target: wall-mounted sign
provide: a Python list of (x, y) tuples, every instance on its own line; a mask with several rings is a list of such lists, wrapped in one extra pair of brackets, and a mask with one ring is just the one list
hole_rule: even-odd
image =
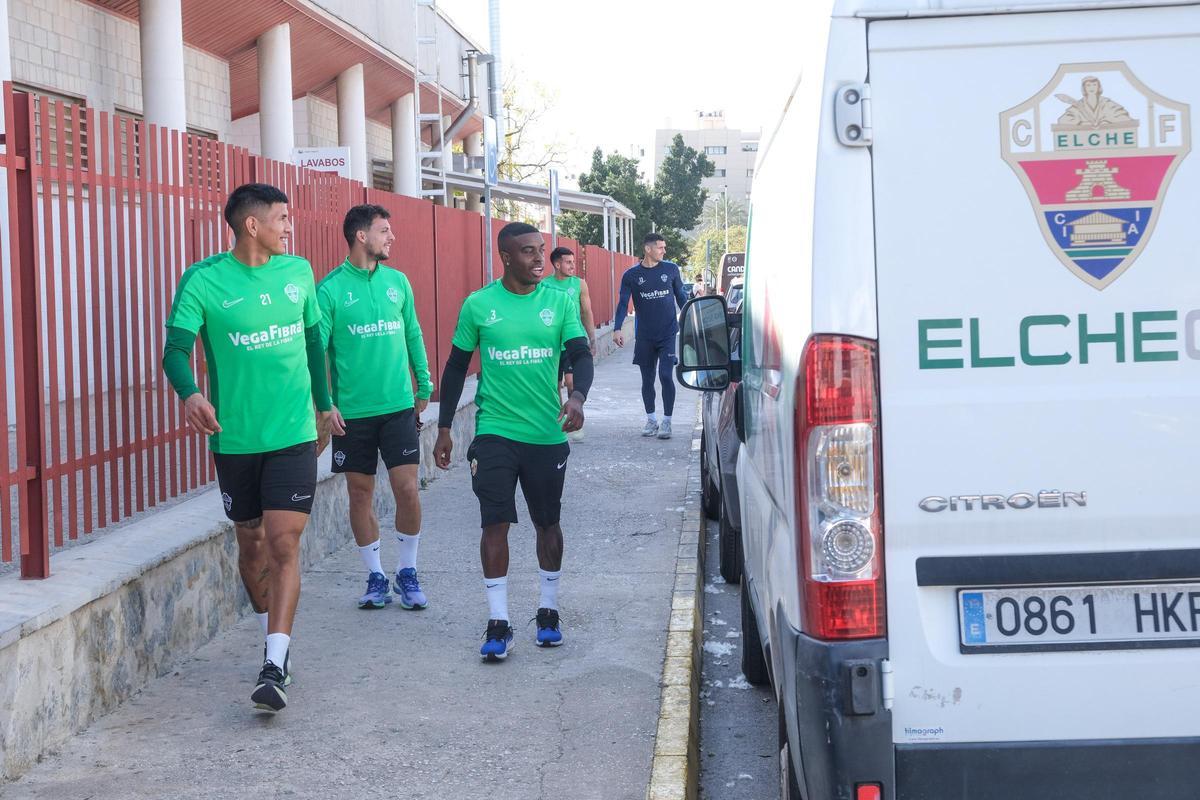
[(323, 172), (334, 172), (345, 178), (351, 178), (350, 147), (319, 147), (317, 148), (294, 148), (293, 153), (293, 161), (296, 166), (307, 169)]

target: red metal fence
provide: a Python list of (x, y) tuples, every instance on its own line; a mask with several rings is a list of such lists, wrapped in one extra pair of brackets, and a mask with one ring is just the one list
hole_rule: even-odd
[[(225, 200), (232, 188), (249, 181), (270, 182), (287, 192), (293, 224), (292, 250), (310, 260), (318, 279), (345, 259), (342, 216), (354, 203), (373, 202), (388, 208), (398, 237), (391, 260), (412, 282), (435, 383), (446, 358), (461, 301), (484, 280), (483, 226), (480, 215), (368, 188), (333, 174), (305, 171), (226, 144), (12, 90), (6, 83), (3, 94), (6, 125), (0, 162), (5, 178), (0, 200), (8, 225), (0, 227), (0, 422), (7, 435), (0, 437), (0, 561), (12, 562), (18, 543), (22, 577), (48, 576), (50, 550), (211, 482), (215, 476), (206, 443), (189, 429), (160, 368), (165, 323), (180, 275), (188, 265), (230, 246), (230, 233), (221, 217)], [(597, 321), (611, 318), (611, 285), (588, 275)], [(198, 386), (207, 387), (201, 349), (194, 358)], [(592, 262), (612, 259), (605, 249), (586, 248)]]

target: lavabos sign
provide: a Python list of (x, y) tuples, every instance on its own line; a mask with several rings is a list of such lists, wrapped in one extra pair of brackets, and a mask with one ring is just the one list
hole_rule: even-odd
[(322, 147), (320, 148), (297, 148), (293, 150), (293, 160), (295, 165), (302, 168), (323, 172), (334, 172), (345, 178), (351, 178), (350, 147)]
[(1122, 274), (1145, 248), (1155, 226), (1172, 176), (1191, 148), (1189, 106), (1156, 93), (1140, 81), (1124, 62), (1063, 64), (1045, 86), (1030, 99), (1000, 114), (1002, 156), (1020, 179), (1034, 207), (1038, 225), (1052, 252), (1073, 274), (1100, 291)]

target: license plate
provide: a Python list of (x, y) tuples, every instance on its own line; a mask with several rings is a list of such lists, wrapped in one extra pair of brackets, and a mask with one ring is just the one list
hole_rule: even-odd
[(961, 652), (1121, 649), (1152, 647), (1183, 647), (1200, 645), (1200, 583), (1174, 583), (1055, 587), (1013, 587), (958, 590)]

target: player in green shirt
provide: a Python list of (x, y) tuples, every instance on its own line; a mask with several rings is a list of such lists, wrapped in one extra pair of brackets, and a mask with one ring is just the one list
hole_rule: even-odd
[[(234, 523), (239, 550), (239, 571), (266, 638), (264, 662), (252, 698), (257, 707), (277, 712), (287, 704), (283, 686), (290, 682), (288, 650), (300, 588), (299, 541), (311, 510), (316, 481), (316, 456), (333, 432), (341, 432), (331, 411), (319, 334), (320, 315), (310, 264), (285, 252), (291, 231), (286, 194), (267, 184), (248, 184), (237, 188), (229, 197), (223, 214), (235, 235), (234, 248), (188, 267), (180, 280), (168, 320), (163, 370), (184, 404), (185, 419), (199, 432), (209, 436), (226, 514)], [(196, 337), (202, 340), (208, 372), (211, 402), (198, 390), (189, 361)]]
[[(517, 519), (514, 491), (519, 481), (537, 537), (541, 598), (537, 614), (537, 645), (545, 647), (561, 645), (557, 599), (564, 540), (559, 521), (565, 470), (570, 451), (564, 433), (580, 429), (584, 421), (583, 406), (593, 378), (593, 362), (576, 303), (566, 294), (544, 286), (544, 240), (538, 230), (524, 223), (509, 223), (499, 233), (498, 244), (505, 275), (472, 294), (463, 303), (441, 384), (439, 428), (434, 454), (438, 467), (448, 469), (452, 450), (450, 431), (473, 351), (480, 350), (481, 372), (476, 397), (476, 437), (466, 452), (481, 513), (481, 557), (490, 615), (480, 656), (489, 661), (506, 659), (514, 637), (507, 610), (508, 529)], [(575, 372), (574, 389), (566, 403), (560, 405), (557, 388), (557, 366), (564, 347)]]
[[(596, 346), (595, 329), (588, 286), (577, 274), (574, 252), (569, 248), (560, 245), (551, 252), (550, 259), (554, 272), (544, 282), (547, 287), (565, 292), (575, 301), (579, 308), (580, 318), (588, 338), (590, 350), (594, 358), (597, 352)], [(573, 372), (565, 353), (560, 360), (559, 379), (560, 386), (565, 385), (568, 398), (573, 390)], [(577, 442), (583, 441), (584, 433), (581, 429), (568, 434), (568, 440)]]
[[(333, 472), (345, 473), (352, 530), (368, 573), (366, 593), (358, 600), (360, 609), (382, 608), (392, 601), (391, 587), (380, 562), (380, 526), (373, 507), (375, 476), (381, 454), (388, 473), (396, 505), (395, 528), (400, 554), (394, 583), (401, 607), (423, 610), (428, 604), (415, 573), (421, 526), (421, 510), (418, 489), (419, 452), (418, 421), (432, 393), (427, 357), (410, 284), (404, 273), (382, 264), (395, 240), (387, 210), (375, 204), (351, 207), (344, 220), (343, 231), (350, 250), (346, 260), (319, 283), (317, 290), (322, 316), (322, 342), (328, 350), (335, 413), (346, 434), (333, 437)], [(411, 377), (418, 383), (414, 396)]]

